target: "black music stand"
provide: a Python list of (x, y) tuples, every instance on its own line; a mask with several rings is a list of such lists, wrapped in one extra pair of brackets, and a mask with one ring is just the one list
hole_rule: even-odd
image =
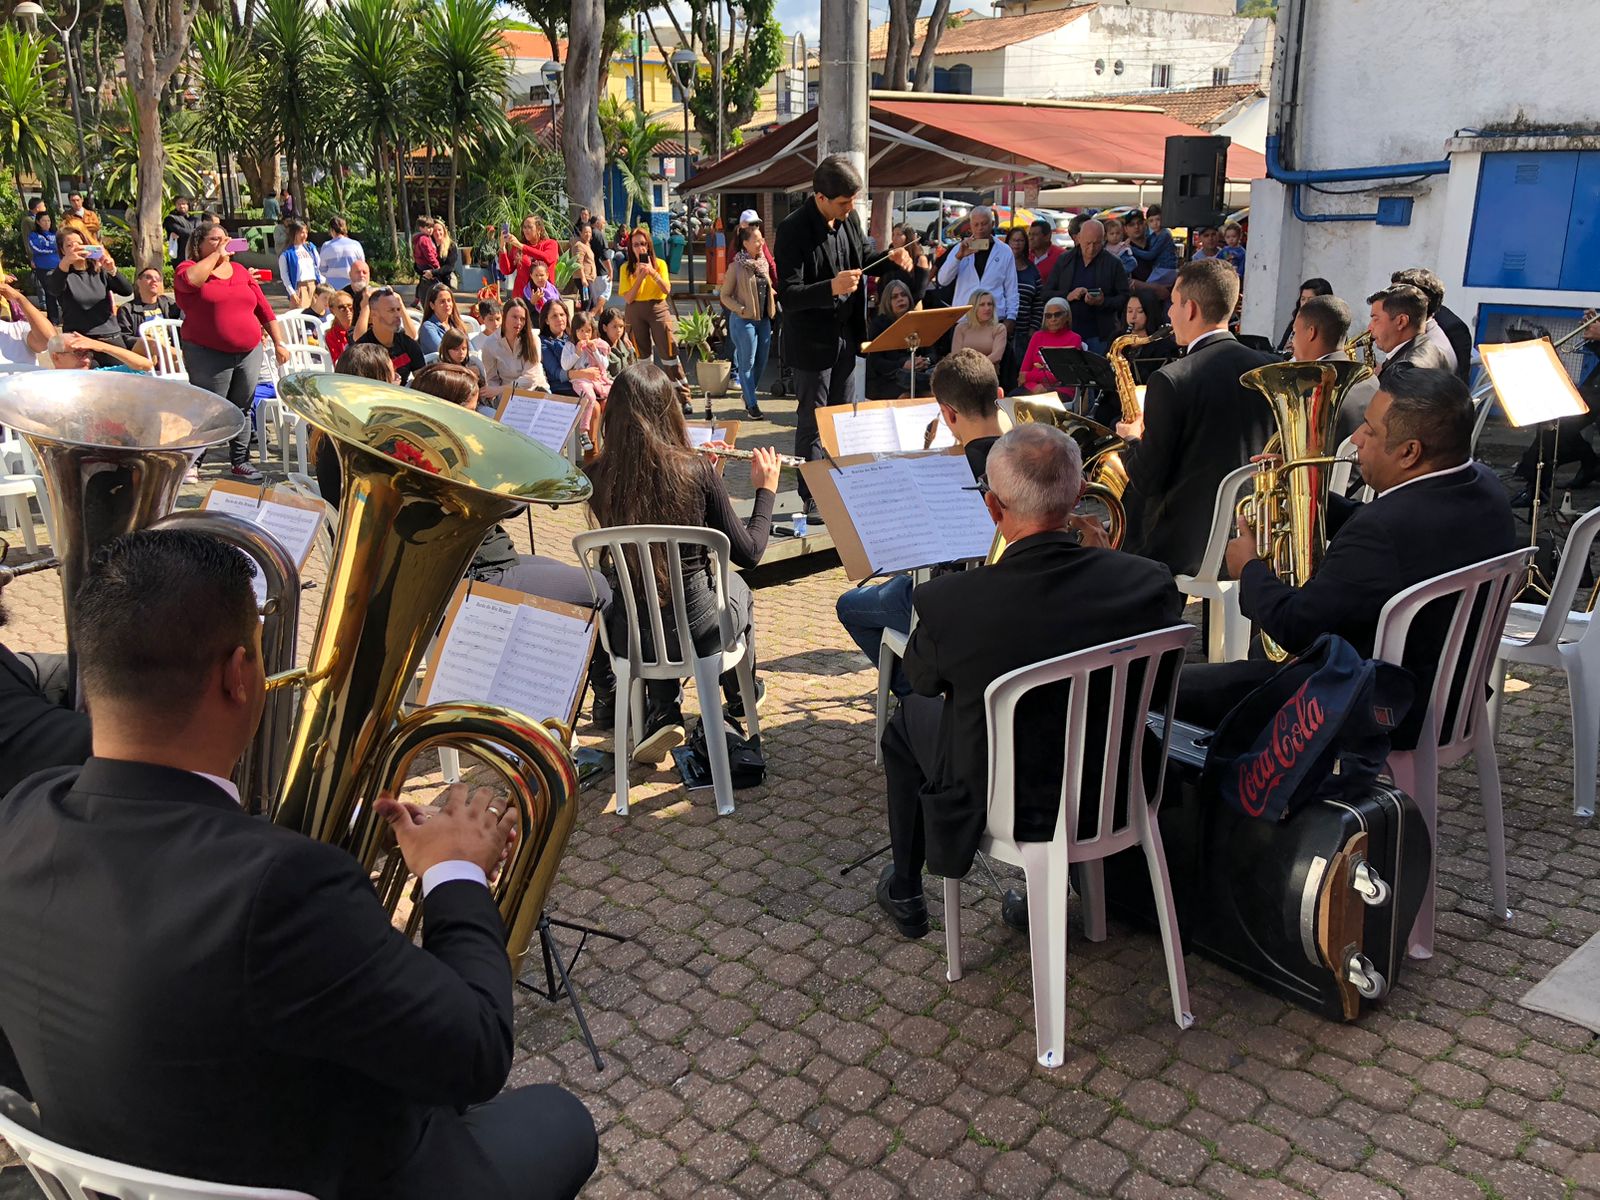
[(1107, 357), (1076, 347), (1045, 347), (1039, 352), (1061, 388), (1075, 388), (1074, 406), (1079, 413), (1088, 414), (1093, 412), (1093, 404), (1089, 402), (1091, 393), (1097, 399), (1100, 394), (1116, 395), (1116, 377)]
[[(584, 1039), (598, 1072), (604, 1071), (604, 1065), (581, 1004), (571, 985), (569, 973), (576, 965), (591, 935), (622, 943), (631, 941), (630, 937), (580, 923), (551, 918), (546, 910), (541, 912), (537, 928), (540, 942), (545, 980), (544, 988), (518, 977), (515, 981), (518, 986), (551, 1002), (556, 1002), (564, 996), (570, 1003)], [(579, 944), (573, 953), (570, 965), (565, 962), (551, 933), (552, 926), (581, 933)]]

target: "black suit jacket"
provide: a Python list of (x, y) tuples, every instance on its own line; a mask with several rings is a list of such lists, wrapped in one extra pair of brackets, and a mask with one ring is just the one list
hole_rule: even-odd
[[(870, 251), (858, 217), (853, 211), (833, 232), (811, 196), (777, 226), (774, 249), (777, 270), (776, 293), (783, 312), (781, 331), (785, 362), (792, 368), (809, 371), (829, 370), (838, 360), (842, 342), (856, 349), (866, 338), (866, 289), (862, 286), (846, 297), (834, 297), (831, 288), (832, 278), (842, 270), (863, 268)], [(865, 274), (880, 275), (889, 263), (885, 258)]]
[(199, 775), (164, 767), (92, 757), (85, 766), (41, 773), (0, 802), (0, 1051), (8, 1038), (49, 1137), (120, 1161), (217, 1181), (302, 1189), (320, 1197), (424, 1198), (510, 1195), (463, 1126), (457, 1110), (494, 1097), (506, 1080), (513, 1054), (511, 981), (502, 921), (487, 888), (465, 881), (440, 883), (425, 900), (422, 950), (391, 927), (360, 867), (344, 852), (245, 815), (226, 793)]
[(32, 671), (5, 647), (0, 646), (0, 796), (7, 792), (32, 773), (53, 767), (82, 764), (90, 755), (91, 742), (89, 716), (51, 703), (39, 689)]
[[(917, 588), (912, 598), (918, 618), (903, 661), (907, 677), (916, 693), (945, 698), (940, 731), (940, 769), (924, 788), (923, 807), (929, 869), (945, 876), (966, 874), (987, 820), (988, 756), (984, 691), (993, 680), (1014, 669), (1105, 642), (1173, 625), (1181, 617), (1182, 601), (1169, 572), (1159, 564), (1114, 551), (1080, 547), (1072, 533), (1044, 533), (1014, 542), (996, 564), (931, 580)], [(1052, 838), (1060, 802), (1066, 690), (1059, 686), (1033, 692), (1019, 707), (1017, 719), (1020, 746), (1016, 834), (1022, 841)]]
[[(1094, 281), (1090, 286), (1103, 292), (1102, 304), (1097, 309), (1092, 306), (1074, 307), (1073, 328), (1083, 338), (1100, 337), (1109, 342), (1121, 333), (1125, 324), (1125, 311), (1131, 288), (1128, 273), (1117, 257), (1102, 250), (1089, 265)], [(1080, 260), (1076, 250), (1069, 249), (1058, 258), (1048, 279), (1043, 282), (1044, 302), (1055, 296), (1065, 297), (1072, 288), (1074, 275)], [(1086, 312), (1094, 314), (1087, 327), (1081, 315)]]
[[(1253, 560), (1245, 566), (1240, 579), (1240, 610), (1289, 651), (1302, 652), (1321, 633), (1332, 632), (1348, 640), (1363, 656), (1371, 656), (1379, 614), (1387, 600), (1418, 582), (1514, 550), (1517, 540), (1506, 491), (1492, 471), (1483, 464), (1472, 464), (1464, 471), (1416, 481), (1361, 505), (1338, 496), (1329, 498), (1328, 519), (1332, 532), (1326, 555), (1310, 581), (1294, 588), (1277, 577), (1265, 561)], [(1423, 616), (1413, 628), (1407, 665), (1428, 678), (1448, 630)]]
[(1446, 307), (1441, 306), (1434, 317), (1450, 344), (1456, 356), (1457, 362), (1456, 374), (1463, 380), (1467, 380), (1471, 369), (1472, 334), (1470, 328), (1461, 318)]
[(1406, 363), (1417, 367), (1444, 370), (1453, 372), (1450, 364), (1443, 351), (1423, 332), (1385, 359), (1378, 372), (1379, 378), (1388, 370), (1397, 364)]
[(1143, 504), (1137, 539), (1130, 545), (1133, 552), (1166, 564), (1176, 574), (1192, 574), (1199, 566), (1209, 532), (1217, 489), (1223, 477), (1261, 451), (1277, 426), (1269, 404), (1261, 393), (1240, 383), (1243, 373), (1278, 360), (1275, 356), (1245, 347), (1230, 335), (1217, 336), (1154, 373), (1147, 384), (1144, 436), (1124, 457), (1132, 485)]

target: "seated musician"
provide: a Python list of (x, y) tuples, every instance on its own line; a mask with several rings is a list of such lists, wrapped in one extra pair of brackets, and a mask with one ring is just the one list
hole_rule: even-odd
[(377, 804), (422, 886), (422, 947), (392, 927), (361, 865), (343, 850), (246, 815), (228, 777), (256, 731), (266, 688), (249, 560), (220, 541), (189, 531), (146, 531), (114, 539), (98, 552), (77, 597), (72, 631), (84, 693), (94, 714), (93, 758), (34, 776), (0, 802), (0, 1016), (0, 1060), (10, 1051), (47, 1137), (120, 1162), (225, 1183), (295, 1189), (322, 1197), (425, 1200), (446, 1196), (573, 1197), (597, 1165), (594, 1121), (578, 1098), (552, 1085), (503, 1090), (514, 1057), (512, 981), (502, 919), (486, 883), (515, 833), (515, 808), (502, 810), (492, 792), (454, 787), (444, 808), (426, 812), (384, 796)]
[[(758, 565), (768, 541), (779, 473), (778, 453), (769, 447), (756, 448), (749, 472), (755, 495), (751, 517), (740, 519), (735, 512), (714, 458), (692, 451), (675, 383), (653, 362), (641, 361), (625, 368), (614, 384), (602, 421), (602, 452), (587, 471), (594, 487), (589, 507), (598, 526), (663, 525), (708, 527), (728, 535), (732, 562), (745, 569)], [(635, 763), (661, 763), (685, 738), (678, 680), (645, 680), (646, 722), (632, 756)], [(708, 654), (721, 643), (710, 560), (698, 547), (683, 550), (686, 616), (699, 653)], [(730, 572), (725, 598), (734, 629), (748, 639), (753, 636), (753, 597), (742, 575)], [(614, 601), (606, 612), (611, 645), (621, 653), (628, 636), (626, 604)], [(736, 672), (731, 670), (722, 676), (725, 716), (737, 720), (745, 715)], [(665, 563), (657, 563), (654, 582), (661, 597), (668, 597)], [(614, 712), (615, 699), (597, 691), (596, 710)], [(674, 624), (668, 623), (669, 653), (678, 654)]]
[[(1292, 358), (1296, 361), (1350, 361), (1344, 349), (1351, 318), (1349, 306), (1335, 295), (1312, 296), (1300, 303), (1292, 323), (1291, 342)], [(1366, 410), (1377, 389), (1376, 377), (1361, 380), (1348, 389), (1342, 402), (1336, 429), (1336, 445), (1353, 436), (1363, 422)]]
[[(946, 878), (966, 875), (986, 822), (988, 779), (985, 690), (993, 680), (1012, 670), (1104, 642), (1172, 625), (1181, 617), (1182, 601), (1166, 568), (1149, 560), (1080, 544), (1079, 533), (1092, 524), (1071, 515), (1084, 490), (1080, 451), (1071, 437), (1049, 425), (1022, 424), (999, 439), (990, 452), (979, 491), (1008, 548), (998, 563), (932, 580), (915, 589), (913, 600), (919, 619), (909, 641), (904, 667), (914, 692), (903, 699), (883, 738), (889, 830), (893, 857), (877, 884), (877, 901), (905, 937), (922, 937), (929, 929), (922, 879), (923, 866)], [(1049, 689), (1018, 709), (1018, 739), (1037, 750), (1019, 763), (1017, 838), (1047, 841), (1053, 834), (1061, 789), (1066, 689)], [(1009, 896), (1004, 910), (1008, 923), (1022, 925), (1026, 903)]]
[[(1315, 575), (1301, 588), (1280, 580), (1266, 561), (1257, 558), (1255, 535), (1242, 527), (1225, 551), (1229, 575), (1239, 581), (1241, 611), (1290, 653), (1303, 651), (1322, 633), (1335, 633), (1364, 655), (1372, 654), (1379, 614), (1390, 598), (1416, 583), (1512, 551), (1517, 541), (1506, 492), (1491, 469), (1470, 459), (1473, 410), (1466, 385), (1447, 369), (1398, 366), (1386, 370), (1355, 437), (1362, 476), (1377, 495), (1362, 505), (1336, 495), (1328, 499), (1327, 523), (1331, 541)], [(1277, 670), (1279, 665), (1255, 656), (1242, 662), (1196, 665), (1183, 671), (1177, 705), (1178, 718), (1212, 729), (1237, 702)], [(1407, 663), (1426, 677), (1442, 646), (1444, 632), (1420, 623), (1410, 639), (1413, 656)], [(1259, 638), (1251, 651), (1259, 656)]]
[[(77, 712), (67, 705), (70, 682), (65, 655), (15, 652), (0, 643), (0, 797), (33, 772), (59, 766), (81, 764), (90, 754), (90, 722), (86, 713)], [(0, 594), (11, 580), (11, 573), (0, 566)], [(0, 563), (6, 558), (7, 544), (0, 538)], [(6, 623), (5, 605), (0, 600), (0, 627)]]
[(1176, 574), (1193, 574), (1199, 567), (1209, 535), (1217, 488), (1224, 476), (1261, 452), (1275, 427), (1270, 405), (1260, 393), (1239, 382), (1244, 373), (1278, 359), (1240, 344), (1227, 328), (1239, 295), (1239, 276), (1224, 259), (1188, 263), (1177, 272), (1168, 315), (1176, 342), (1186, 348), (1184, 356), (1156, 371), (1149, 380), (1142, 420), (1117, 423), (1117, 434), (1131, 443), (1123, 458), (1142, 513), (1128, 549), (1165, 564)]
[[(939, 407), (940, 419), (964, 450), (975, 479), (984, 473), (988, 454), (1002, 433), (997, 398), (1000, 391), (996, 370), (987, 357), (975, 350), (957, 351), (938, 363), (929, 382)], [(885, 629), (909, 630), (912, 610), (912, 575), (902, 572), (878, 584), (867, 584), (847, 590), (835, 603), (839, 621), (874, 666), (877, 662)], [(911, 690), (902, 666), (897, 666), (890, 685), (894, 695), (903, 697)]]

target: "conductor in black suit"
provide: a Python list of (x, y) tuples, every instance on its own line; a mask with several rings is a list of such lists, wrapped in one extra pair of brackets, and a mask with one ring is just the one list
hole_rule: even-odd
[[(41, 679), (41, 668), (49, 656), (18, 654), (0, 644), (0, 797), (33, 772), (61, 765), (81, 764), (90, 754), (90, 725), (88, 716), (67, 706), (64, 688), (57, 695), (46, 691), (50, 681)], [(10, 571), (0, 567), (0, 593), (11, 580)], [(4, 604), (0, 600), (0, 626), (6, 623)]]
[[(1331, 494), (1326, 512), (1331, 542), (1313, 577), (1299, 588), (1284, 581), (1257, 555), (1255, 534), (1242, 526), (1225, 551), (1229, 575), (1239, 581), (1240, 610), (1291, 654), (1303, 651), (1322, 633), (1337, 633), (1364, 656), (1372, 655), (1380, 613), (1387, 601), (1414, 584), (1514, 550), (1517, 540), (1507, 495), (1494, 472), (1470, 458), (1473, 410), (1466, 385), (1448, 370), (1402, 366), (1387, 370), (1355, 436), (1362, 476), (1377, 494), (1365, 505)], [(1281, 665), (1256, 656), (1244, 661), (1185, 668), (1176, 709), (1180, 718), (1211, 729), (1240, 700)], [(1408, 639), (1408, 666), (1421, 678), (1430, 678), (1448, 630), (1425, 611)], [(1421, 715), (1421, 703), (1413, 707), (1411, 731)], [(1396, 744), (1406, 745), (1407, 727), (1401, 727)]]
[[(966, 875), (987, 822), (988, 750), (984, 694), (990, 682), (1011, 670), (1109, 641), (1173, 625), (1181, 616), (1182, 602), (1169, 572), (1157, 563), (1078, 541), (1099, 534), (1098, 526), (1071, 516), (1084, 490), (1080, 450), (1070, 437), (1049, 425), (1024, 424), (1003, 435), (990, 451), (979, 490), (1008, 547), (998, 563), (924, 582), (912, 595), (917, 618), (903, 661), (912, 689), (886, 727), (882, 745), (893, 861), (882, 871), (875, 895), (905, 937), (923, 937), (929, 929), (922, 883), (923, 866), (946, 878)], [(1062, 783), (1066, 686), (1038, 690), (1023, 700), (1016, 717), (1019, 740), (1036, 750), (1020, 758), (1015, 833), (1021, 841), (1048, 841), (1054, 834)], [(1009, 897), (1005, 907), (1008, 923), (1027, 909)]]
[(1261, 451), (1277, 426), (1265, 396), (1240, 382), (1243, 373), (1279, 359), (1240, 344), (1226, 328), (1239, 298), (1239, 276), (1227, 259), (1209, 259), (1186, 264), (1176, 275), (1169, 313), (1175, 339), (1186, 348), (1184, 356), (1158, 370), (1148, 381), (1143, 420), (1117, 423), (1117, 433), (1131, 443), (1124, 459), (1142, 513), (1130, 551), (1166, 564), (1174, 574), (1193, 574), (1199, 567), (1209, 534), (1217, 489), (1223, 477)]
[(513, 1057), (512, 981), (501, 918), (485, 882), (514, 834), (515, 821), (487, 789), (454, 788), (443, 809), (420, 811), (385, 797), (378, 802), (424, 892), (422, 948), (392, 928), (359, 864), (343, 851), (245, 815), (228, 775), (256, 729), (265, 696), (258, 617), (246, 558), (200, 533), (147, 531), (113, 540), (96, 557), (75, 605), (73, 634), (84, 691), (94, 717), (93, 756), (84, 766), (40, 772), (0, 802), (0, 1062), (8, 1042), (48, 1137), (119, 1162), (219, 1182), (298, 1189), (324, 1200), (573, 1197), (595, 1167), (598, 1149), (593, 1123), (580, 1101), (553, 1085), (502, 1092)]

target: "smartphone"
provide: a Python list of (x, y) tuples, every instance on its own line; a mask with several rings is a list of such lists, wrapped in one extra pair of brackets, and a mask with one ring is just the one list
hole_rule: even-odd
[(500, 225), (500, 231), (503, 236), (509, 235), (510, 227), (508, 221), (503, 221)]
[(85, 256), (92, 260), (98, 260), (104, 257), (104, 248), (100, 246), (87, 246), (85, 249)]
[(969, 247), (972, 251), (977, 252), (990, 249), (992, 242), (990, 238), (983, 238), (981, 239), (972, 239), (969, 243)]
[(1087, 298), (1099, 300), (1099, 299), (1103, 299), (1103, 291), (1100, 289), (1089, 289), (1086, 294)]
[(226, 244), (225, 249), (230, 254), (244, 253), (249, 251), (249, 243), (247, 239), (241, 238), (232, 238)]

